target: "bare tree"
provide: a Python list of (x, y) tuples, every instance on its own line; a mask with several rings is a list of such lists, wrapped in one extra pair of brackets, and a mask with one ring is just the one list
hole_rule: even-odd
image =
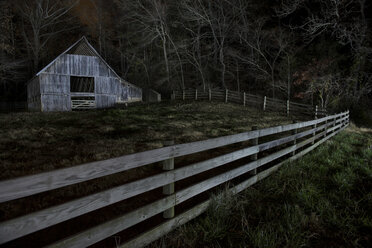
[(22, 30), (24, 39), (33, 64), (32, 71), (36, 72), (39, 66), (40, 60), (42, 55), (42, 51), (51, 39), (55, 37), (58, 34), (76, 28), (76, 27), (67, 26), (62, 24), (67, 22), (66, 18), (67, 14), (78, 2), (77, 0), (62, 1), (60, 0), (21, 0), (18, 6), (18, 10), (23, 20)]
[(0, 13), (0, 82), (2, 90), (2, 95), (7, 94), (9, 88), (14, 86), (16, 88), (19, 81), (23, 80), (25, 78), (25, 74), (22, 70), (25, 66), (25, 60), (18, 58), (17, 53), (17, 49), (15, 35), (15, 31), (13, 19), (14, 15), (11, 10), (10, 2), (2, 1), (0, 4), (0, 9), (2, 10)]
[[(234, 25), (236, 22), (236, 17), (231, 9), (234, 4), (233, 1), (221, 0), (223, 1), (211, 1), (195, 0), (197, 1), (184, 0), (182, 3), (182, 13), (185, 19), (189, 21), (193, 21), (197, 23), (197, 37), (199, 43), (201, 35), (206, 39), (212, 39), (213, 43), (212, 53), (220, 65), (221, 77), (221, 83), (222, 87), (226, 88), (225, 76), (227, 68), (226, 61), (227, 48), (229, 43), (232, 38), (232, 34), (234, 30)], [(200, 29), (204, 29), (204, 33), (200, 34)]]
[(138, 27), (137, 33), (143, 37), (142, 44), (142, 48), (160, 41), (160, 46), (162, 50), (166, 75), (166, 81), (170, 84), (171, 73), (170, 62), (170, 53), (174, 53), (177, 58), (181, 76), (181, 88), (184, 88), (184, 80), (183, 63), (181, 59), (178, 47), (171, 34), (169, 23), (171, 5), (168, 1), (154, 0), (147, 1), (143, 0), (118, 0), (117, 4), (125, 14), (122, 21), (132, 23)]
[(276, 76), (276, 67), (278, 62), (289, 47), (289, 41), (281, 27), (269, 30), (263, 28), (267, 21), (264, 17), (249, 21), (245, 26), (240, 26), (238, 37), (243, 46), (245, 46), (247, 52), (243, 54), (237, 50), (234, 55), (239, 58), (244, 63), (250, 66), (250, 68), (261, 74), (262, 79), (269, 78), (271, 82), (272, 96), (275, 97), (277, 88), (278, 88)]
[[(371, 79), (372, 75), (365, 67), (368, 60), (372, 55), (372, 49), (368, 43), (368, 37), (370, 33), (365, 13), (366, 11), (366, 0), (352, 0), (348, 1), (338, 0), (316, 0), (312, 1), (306, 0), (287, 0), (282, 3), (282, 7), (276, 11), (279, 17), (289, 16), (301, 9), (305, 9), (308, 13), (303, 23), (292, 27), (301, 31), (306, 42), (309, 43), (323, 34), (335, 38), (333, 39), (341, 45), (350, 48), (352, 52), (354, 64), (349, 75), (344, 75), (344, 94), (353, 99), (357, 103), (361, 97), (370, 93), (371, 86)], [(315, 4), (319, 6), (316, 10), (310, 7)]]

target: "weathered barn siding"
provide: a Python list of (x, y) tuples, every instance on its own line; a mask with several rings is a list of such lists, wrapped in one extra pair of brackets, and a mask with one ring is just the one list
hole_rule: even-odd
[[(114, 106), (116, 102), (142, 101), (142, 90), (139, 88), (126, 82), (117, 75), (106, 63), (91, 46), (84, 37), (67, 50), (36, 75), (35, 81), (31, 81), (28, 85), (30, 109), (42, 111), (69, 111), (72, 109), (71, 98), (73, 96), (75, 100), (80, 97), (80, 99), (94, 99), (95, 103), (92, 107), (103, 108)], [(76, 77), (89, 77), (94, 79), (94, 93), (88, 92), (71, 92), (71, 76)], [(40, 102), (34, 101), (38, 95)], [(85, 88), (79, 88), (80, 91)]]
[(95, 77), (95, 86), (96, 100), (96, 104), (97, 108), (103, 108), (112, 106), (117, 102), (121, 100), (120, 98), (121, 94), (121, 93), (125, 87), (125, 85), (121, 84), (120, 79), (112, 77)]
[(149, 89), (147, 89), (143, 91), (143, 100), (147, 102), (160, 102), (161, 100), (161, 94), (155, 91), (156, 90)]
[(44, 74), (44, 73), (39, 76), (40, 80), (40, 90), (41, 94), (52, 94), (65, 95), (69, 95), (70, 93), (70, 76), (65, 75), (51, 74)]
[(119, 79), (118, 78), (104, 77), (95, 77), (95, 90), (96, 94), (107, 94), (114, 95), (118, 94), (120, 85), (121, 84)]
[(30, 81), (27, 85), (27, 100), (28, 110), (33, 111), (41, 111), (41, 97), (39, 81), (39, 77), (36, 77)]
[(71, 101), (69, 97), (59, 95), (51, 94), (43, 94), (41, 98), (42, 104), (42, 111), (47, 111), (45, 112), (54, 111), (70, 111), (71, 109)]
[(128, 86), (128, 101), (134, 102), (137, 101), (141, 101), (142, 99), (142, 89), (141, 89), (130, 84)]
[(39, 77), (41, 96), (42, 111), (67, 111), (71, 110), (70, 87), (70, 76), (64, 75), (52, 74), (48, 74), (42, 73)]
[(67, 75), (80, 76), (108, 77), (117, 77), (115, 74), (100, 58), (91, 56), (69, 54), (65, 54), (61, 56), (46, 70), (42, 73), (47, 73)]

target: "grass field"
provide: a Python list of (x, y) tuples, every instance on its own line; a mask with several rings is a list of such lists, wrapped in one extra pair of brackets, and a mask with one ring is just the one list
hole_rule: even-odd
[(4, 114), (0, 115), (0, 171), (1, 169), (0, 179), (4, 179), (81, 164), (87, 162), (101, 160), (122, 155), (161, 147), (164, 140), (175, 140), (175, 143), (183, 143), (247, 131), (254, 125), (261, 127), (273, 126), (292, 122), (286, 115), (269, 112), (263, 113), (255, 109), (234, 104), (199, 102), (190, 103), (166, 103), (131, 106), (127, 108), (78, 112), (42, 113), (26, 113)]
[(214, 197), (213, 203), (206, 213), (151, 245), (153, 247), (302, 247), (372, 247), (372, 129), (360, 129), (355, 127), (350, 127), (298, 161), (286, 164), (276, 173), (236, 196), (232, 196), (227, 193)]
[[(160, 147), (165, 140), (175, 140), (176, 144), (223, 136), (251, 130), (252, 126), (264, 127), (280, 125), (292, 122), (292, 117), (288, 118), (284, 113), (262, 112), (255, 109), (234, 104), (199, 102), (168, 103), (150, 104), (144, 104), (132, 106), (122, 109), (115, 109), (60, 113), (20, 113), (0, 115), (0, 167), (1, 173), (0, 180), (27, 175), (104, 159)], [(162, 166), (158, 163), (100, 178), (0, 204), (0, 222), (67, 202), (85, 196), (162, 172)], [(109, 206), (105, 208), (56, 225), (23, 238), (11, 242), (7, 247), (23, 247), (27, 244), (33, 244), (39, 247), (85, 230), (159, 199), (162, 195), (162, 189), (159, 188)], [(191, 164), (194, 159), (207, 159), (211, 156), (215, 156), (220, 152), (229, 152), (216, 150), (198, 157), (191, 156), (176, 158), (176, 167)], [(193, 181), (184, 181), (185, 187)], [(213, 175), (209, 173), (199, 179)], [(236, 149), (236, 147), (231, 147), (223, 149)]]

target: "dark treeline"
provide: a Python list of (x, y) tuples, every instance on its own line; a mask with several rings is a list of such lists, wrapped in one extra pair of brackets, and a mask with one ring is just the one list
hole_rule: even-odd
[(1, 101), (18, 101), (26, 99), (26, 82), (39, 70), (83, 35), (87, 36), (101, 55), (125, 79), (144, 88), (152, 88), (164, 93), (185, 88), (196, 88), (203, 90), (210, 88), (223, 88), (260, 94), (286, 99), (298, 99), (327, 107), (353, 107), (371, 97), (372, 83), (372, 37), (369, 27), (371, 23), (369, 13), (371, 9), (371, 1), (361, 0), (180, 0), (117, 0), (113, 1), (97, 0), (64, 1), (58, 0), (1, 0), (0, 58)]

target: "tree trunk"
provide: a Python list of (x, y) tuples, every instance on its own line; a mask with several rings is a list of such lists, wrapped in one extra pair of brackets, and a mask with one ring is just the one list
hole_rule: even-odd
[(166, 39), (167, 38), (163, 38), (162, 40), (164, 60), (165, 60), (165, 67), (167, 76), (167, 80), (169, 84), (170, 82), (170, 78), (169, 63), (167, 55)]
[(222, 66), (221, 75), (221, 79), (222, 87), (226, 89), (225, 78), (225, 76), (226, 66), (224, 62), (224, 58), (223, 47), (221, 43), (221, 45), (219, 57), (220, 62)]
[(274, 70), (272, 67), (271, 71), (271, 75), (272, 87), (272, 97), (275, 98), (275, 87), (274, 74)]

